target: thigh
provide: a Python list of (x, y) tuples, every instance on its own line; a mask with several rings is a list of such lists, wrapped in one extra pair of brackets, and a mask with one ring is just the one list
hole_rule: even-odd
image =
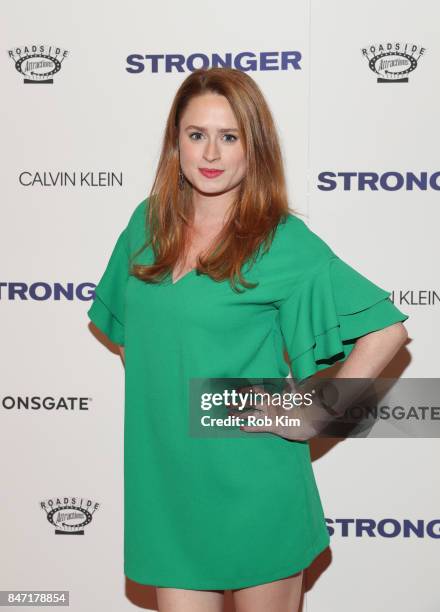
[(251, 587), (235, 590), (233, 592), (235, 612), (299, 612), (302, 595), (303, 571), (283, 579)]
[(224, 591), (196, 590), (174, 588), (156, 587), (156, 592), (158, 608), (158, 612), (222, 612), (224, 595)]

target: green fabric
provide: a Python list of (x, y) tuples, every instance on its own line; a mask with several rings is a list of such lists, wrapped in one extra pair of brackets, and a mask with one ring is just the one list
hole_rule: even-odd
[(390, 293), (377, 286), (335, 255), (323, 262), (311, 277), (302, 282), (280, 306), (280, 323), (292, 364), (292, 373), (298, 382), (339, 361), (345, 361), (354, 347), (356, 339), (366, 334), (383, 328), (393, 323), (405, 320), (409, 317), (397, 309), (389, 298)]
[[(197, 438), (189, 436), (188, 391), (190, 378), (284, 378), (290, 373), (282, 352), (287, 348), (295, 377), (301, 380), (349, 355), (357, 337), (408, 318), (389, 301), (390, 293), (376, 286), (340, 259), (300, 218), (290, 215), (278, 227), (270, 251), (260, 253), (254, 265), (246, 263), (243, 270), (246, 280), (259, 283), (258, 287), (235, 294), (227, 281), (218, 282), (192, 271), (173, 285), (170, 277), (161, 283), (145, 283), (128, 274), (129, 255), (144, 243), (146, 200), (134, 210), (126, 228), (119, 236), (88, 313), (91, 320), (116, 343), (125, 344), (124, 502), (124, 574), (142, 584), (189, 589), (230, 589), (251, 586), (286, 577), (307, 567), (330, 542), (310, 457), (308, 442), (289, 441), (274, 435), (242, 432), (236, 437)], [(136, 262), (146, 264), (154, 262), (151, 248), (136, 257)]]
[(114, 343), (124, 345), (124, 326), (125, 318), (124, 307), (125, 293), (124, 289), (128, 278), (128, 250), (126, 230), (123, 230), (118, 239), (111, 255), (107, 268), (95, 290), (95, 299), (88, 313), (90, 318), (100, 330), (104, 332)]

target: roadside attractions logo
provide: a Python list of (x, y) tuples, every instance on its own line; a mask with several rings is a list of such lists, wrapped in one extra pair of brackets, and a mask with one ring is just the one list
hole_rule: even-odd
[(55, 527), (55, 535), (84, 535), (84, 528), (92, 522), (94, 515), (100, 504), (90, 499), (77, 497), (55, 497), (40, 502), (40, 506), (45, 513), (48, 521), (51, 525)]
[(16, 69), (23, 77), (24, 84), (53, 84), (53, 76), (61, 70), (62, 64), (69, 52), (67, 50), (57, 46), (40, 44), (41, 45), (26, 45), (8, 50), (8, 54), (14, 63)]
[(393, 82), (406, 83), (409, 81), (408, 75), (418, 67), (419, 60), (427, 49), (414, 43), (396, 42), (395, 43), (387, 42), (386, 43), (371, 44), (371, 45), (361, 49), (362, 54), (368, 62), (368, 68), (377, 75), (377, 83), (389, 83)]

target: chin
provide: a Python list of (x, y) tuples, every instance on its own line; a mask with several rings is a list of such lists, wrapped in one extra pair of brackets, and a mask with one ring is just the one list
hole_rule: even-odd
[(217, 189), (213, 189), (209, 190), (201, 188), (196, 188), (196, 191), (203, 195), (212, 196), (219, 195), (223, 193), (228, 190)]
[(228, 190), (228, 186), (222, 186), (218, 184), (210, 184), (208, 179), (205, 183), (201, 184), (197, 182), (192, 183), (193, 187), (198, 191), (202, 193), (211, 194), (221, 193)]

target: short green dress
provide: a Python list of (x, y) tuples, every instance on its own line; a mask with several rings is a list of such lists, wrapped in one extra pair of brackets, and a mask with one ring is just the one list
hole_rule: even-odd
[[(278, 226), (270, 250), (243, 267), (244, 278), (260, 285), (236, 294), (227, 280), (218, 282), (193, 270), (174, 284), (169, 276), (161, 283), (146, 283), (129, 274), (129, 256), (145, 242), (146, 199), (135, 208), (125, 229), (120, 233), (87, 315), (113, 342), (125, 346), (124, 492), (124, 574), (139, 583), (163, 587), (203, 590), (224, 590), (254, 586), (286, 577), (306, 568), (331, 542), (312, 468), (308, 441), (289, 441), (273, 434), (242, 432), (239, 437), (196, 437), (189, 435), (188, 392), (190, 378), (286, 378), (290, 371), (282, 353), (288, 352), (294, 377), (300, 381), (349, 355), (358, 337), (408, 318), (389, 299), (390, 292), (380, 288), (344, 262), (299, 218), (290, 213)], [(137, 263), (150, 264), (154, 261), (151, 246), (135, 258)]]

